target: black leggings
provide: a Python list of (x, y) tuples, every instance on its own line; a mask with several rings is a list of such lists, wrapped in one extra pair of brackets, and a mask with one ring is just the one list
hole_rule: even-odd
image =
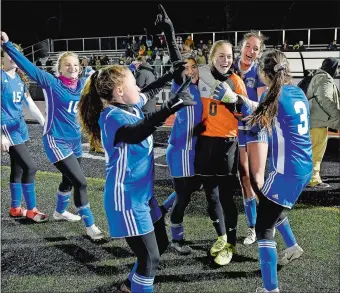
[(270, 200), (261, 193), (258, 193), (259, 202), (258, 207), (256, 224), (256, 228), (255, 226), (257, 240), (264, 240), (262, 239), (270, 240), (274, 240), (274, 229), (275, 225), (278, 221), (282, 221), (285, 217), (283, 213), (284, 207)]
[(164, 220), (164, 216), (154, 224), (154, 231), (147, 234), (138, 236), (130, 237), (125, 238), (127, 243), (131, 249), (137, 257), (138, 261), (138, 265), (136, 271), (139, 275), (149, 277), (155, 277), (161, 254), (165, 251), (169, 243), (168, 238), (165, 227)]
[(74, 203), (77, 208), (87, 205), (89, 202), (86, 188), (87, 184), (86, 179), (80, 166), (81, 158), (76, 158), (74, 154), (58, 162), (54, 163), (55, 167), (62, 173), (62, 181), (59, 186), (59, 192), (67, 192), (71, 191), (72, 187), (74, 187)]
[(206, 198), (208, 203), (208, 212), (211, 219), (214, 223), (215, 228), (219, 237), (224, 234), (227, 234), (228, 238), (228, 242), (234, 245), (236, 240), (235, 231), (237, 226), (238, 216), (238, 211), (233, 198), (234, 193), (237, 182), (237, 176), (227, 175), (225, 176), (210, 176), (204, 177), (203, 182), (203, 186), (206, 194)]
[(197, 176), (192, 176), (194, 177), (189, 177), (173, 178), (174, 188), (176, 193), (176, 197), (171, 210), (171, 223), (175, 224), (179, 224), (183, 222), (184, 213), (186, 208), (190, 202), (192, 193), (199, 190), (201, 182), (201, 177)]
[(10, 183), (34, 183), (35, 175), (37, 171), (37, 167), (35, 163), (32, 159), (25, 144), (20, 144), (9, 147), (9, 151), (11, 167), (10, 179)]

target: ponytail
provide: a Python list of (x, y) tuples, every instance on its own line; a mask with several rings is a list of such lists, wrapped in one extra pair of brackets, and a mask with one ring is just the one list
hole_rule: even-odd
[(104, 106), (102, 101), (97, 91), (96, 87), (96, 83), (99, 72), (97, 71), (92, 74), (90, 78), (88, 78), (82, 91), (80, 99), (78, 106), (78, 116), (80, 123), (81, 128), (84, 133), (90, 137), (92, 137), (94, 143), (96, 147), (101, 147), (101, 140), (100, 129), (98, 121), (100, 114), (103, 110)]
[(285, 84), (291, 84), (291, 77), (288, 62), (285, 56), (281, 51), (275, 50), (271, 50), (264, 53), (260, 60), (259, 65), (260, 71), (265, 74), (267, 78), (271, 81), (266, 95), (264, 99), (259, 106), (249, 118), (249, 124), (252, 125), (258, 124), (261, 128), (265, 127), (271, 135), (272, 131), (272, 125), (274, 117), (277, 115), (279, 98), (281, 94), (282, 86)]

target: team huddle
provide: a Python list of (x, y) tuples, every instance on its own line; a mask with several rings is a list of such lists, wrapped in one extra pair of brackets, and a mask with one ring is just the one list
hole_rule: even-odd
[[(243, 245), (251, 245), (257, 240), (263, 284), (256, 292), (279, 292), (277, 263), (284, 265), (301, 256), (303, 250), (297, 243), (287, 218), (283, 212), (284, 208), (291, 209), (312, 177), (312, 161), (308, 101), (302, 90), (292, 84), (288, 61), (283, 53), (277, 50), (264, 51), (264, 37), (258, 32), (252, 31), (245, 34), (240, 46), (240, 56), (234, 61), (233, 45), (223, 39), (214, 43), (209, 54), (209, 65), (198, 67), (194, 58), (182, 56), (176, 43), (174, 27), (161, 4), (155, 25), (164, 33), (173, 67), (169, 72), (141, 90), (137, 87), (132, 66), (110, 65), (94, 72), (87, 78), (78, 78), (81, 72), (78, 56), (71, 52), (62, 53), (57, 62), (57, 77), (36, 67), (20, 52), (20, 48), (10, 42), (6, 33), (1, 32), (2, 58), (3, 62), (1, 75), (2, 97), (1, 113), (2, 151), (9, 151), (11, 163), (10, 187), (11, 197), (10, 216), (15, 217), (26, 217), (36, 222), (44, 222), (49, 218), (37, 208), (34, 182), (37, 169), (25, 145), (28, 135), (22, 107), (24, 103), (44, 128), (43, 143), (47, 157), (63, 175), (57, 191), (56, 209), (52, 215), (55, 220), (84, 221), (87, 235), (94, 240), (102, 239), (105, 235), (95, 224), (87, 193), (86, 180), (80, 165), (82, 155), (81, 138), (82, 132), (92, 138), (95, 145), (102, 145), (105, 151), (106, 179), (104, 190), (104, 206), (111, 238), (124, 238), (138, 259), (120, 290), (124, 292), (152, 292), (154, 280), (161, 254), (169, 247), (180, 254), (189, 254), (193, 251), (184, 240), (183, 219), (192, 194), (203, 187), (206, 197), (209, 216), (218, 237), (209, 250), (215, 263), (221, 266), (229, 264), (237, 251), (236, 240), (238, 213), (234, 200), (235, 188), (241, 183), (248, 229)], [(159, 205), (154, 192), (154, 163), (152, 134), (171, 114), (175, 114), (175, 120), (168, 143), (166, 157), (175, 190), (163, 204)], [(149, 99), (153, 99), (172, 80), (171, 98), (157, 111), (144, 115), (141, 108)], [(42, 87), (46, 104), (46, 119), (29, 96), (24, 73)], [(288, 248), (278, 255), (274, 238), (276, 227)], [(171, 213), (170, 242), (165, 228), (164, 217), (167, 212)], [(72, 189), (74, 201), (78, 214), (67, 211)], [(269, 163), (268, 175), (264, 176), (267, 159)], [(21, 207), (23, 193), (27, 210)]]

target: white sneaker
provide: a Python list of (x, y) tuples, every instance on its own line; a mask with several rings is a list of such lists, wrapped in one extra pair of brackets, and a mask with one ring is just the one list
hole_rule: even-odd
[(73, 214), (67, 211), (65, 211), (62, 213), (60, 213), (56, 211), (54, 211), (53, 216), (54, 219), (57, 220), (63, 220), (67, 221), (72, 222), (80, 221), (81, 219), (82, 218), (78, 215)]
[(88, 227), (86, 227), (86, 234), (93, 240), (99, 240), (105, 237), (104, 232), (99, 229), (94, 223), (92, 226)]
[(248, 228), (247, 235), (247, 236), (244, 240), (244, 245), (249, 245), (253, 244), (256, 240), (256, 237), (255, 228)]
[(286, 249), (279, 254), (278, 259), (278, 264), (281, 265), (285, 265), (292, 261), (293, 260), (299, 258), (303, 253), (304, 252), (302, 248), (297, 244), (295, 244), (295, 245)]
[(261, 287), (257, 288), (255, 292), (257, 293), (258, 292), (278, 292), (279, 293), (279, 289), (277, 288), (271, 291), (268, 291), (264, 288)]

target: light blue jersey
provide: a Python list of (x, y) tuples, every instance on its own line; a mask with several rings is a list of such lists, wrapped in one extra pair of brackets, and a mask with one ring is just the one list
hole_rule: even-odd
[(85, 82), (85, 78), (79, 79), (76, 89), (72, 89), (63, 84), (62, 81), (51, 74), (38, 68), (33, 64), (15, 48), (11, 42), (6, 42), (3, 46), (4, 49), (14, 61), (28, 76), (42, 87), (45, 98), (46, 106), (46, 120), (44, 128), (44, 135), (47, 134), (57, 139), (70, 140), (76, 139), (81, 137), (80, 128), (77, 118), (77, 106), (80, 99), (81, 90), (82, 90)]
[[(190, 84), (189, 89), (190, 93), (197, 104), (193, 106), (185, 107), (174, 114), (176, 115), (173, 127), (170, 135), (168, 148), (167, 149), (167, 161), (170, 171), (172, 177), (185, 177), (194, 176), (194, 168), (195, 148), (197, 137), (193, 135), (194, 127), (202, 121), (202, 114), (203, 108), (198, 87), (194, 84)], [(174, 93), (178, 90), (180, 86), (173, 82), (172, 87), (172, 92)]]
[(24, 99), (24, 94), (28, 91), (25, 84), (21, 79), (19, 75), (15, 73), (14, 79), (3, 70), (1, 70), (1, 122), (2, 126), (7, 121), (15, 119), (19, 119), (24, 116), (23, 113), (23, 104), (22, 100)]
[(134, 114), (114, 106), (108, 106), (101, 114), (99, 120), (102, 142), (105, 151), (106, 169), (106, 180), (104, 192), (104, 205), (109, 225), (111, 237), (128, 237), (146, 234), (153, 230), (153, 223), (150, 214), (150, 210), (149, 203), (153, 195), (154, 175), (153, 138), (150, 136), (140, 143), (136, 144), (119, 143), (114, 145), (115, 137), (117, 130), (124, 125), (133, 124), (144, 118), (141, 109), (145, 102), (141, 95), (141, 101), (138, 105), (134, 106)]
[(245, 71), (242, 71), (240, 67), (240, 55), (236, 60), (234, 66), (237, 71), (241, 72), (243, 76), (243, 80), (246, 87), (248, 98), (253, 101), (258, 102), (258, 98), (257, 89), (258, 88), (266, 86), (261, 80), (258, 71), (258, 63), (254, 61), (249, 69)]
[(23, 99), (25, 99), (25, 94), (28, 90), (18, 74), (16, 72), (13, 78), (9, 75), (3, 70), (1, 70), (1, 126), (2, 132), (8, 140), (11, 146), (22, 144), (26, 142), (29, 138), (27, 125), (24, 119), (23, 108)]
[(310, 115), (308, 102), (306, 97), (301, 89), (292, 85), (283, 85), (278, 104), (278, 111), (277, 115), (274, 119), (272, 129), (272, 136), (269, 136), (269, 143), (270, 157), (269, 155), (270, 167), (269, 174), (262, 189), (265, 196), (283, 206), (290, 207), (294, 204), (303, 189), (309, 181), (312, 171), (312, 155), (310, 135), (310, 124), (309, 126)]

